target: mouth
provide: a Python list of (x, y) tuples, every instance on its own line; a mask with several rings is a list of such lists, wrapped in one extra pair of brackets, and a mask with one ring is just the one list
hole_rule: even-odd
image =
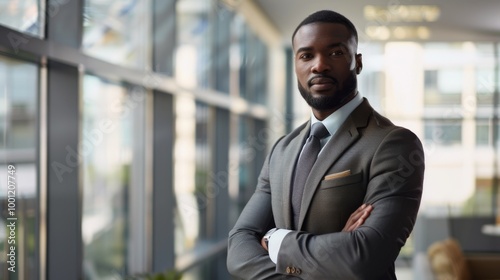
[(322, 76), (316, 76), (309, 79), (308, 84), (311, 89), (317, 91), (322, 91), (329, 90), (334, 87), (337, 83), (336, 79), (332, 77)]

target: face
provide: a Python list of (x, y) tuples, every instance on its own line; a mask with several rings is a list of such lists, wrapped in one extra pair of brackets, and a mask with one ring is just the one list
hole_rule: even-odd
[(306, 101), (312, 108), (317, 118), (322, 119), (336, 110), (353, 98), (357, 91), (357, 80), (356, 75), (359, 73), (362, 66), (361, 54), (356, 54), (357, 45), (354, 37), (344, 25), (336, 23), (327, 23), (320, 22), (304, 25), (298, 30), (294, 38), (293, 42), (295, 69), (298, 82), (298, 87), (301, 94)]

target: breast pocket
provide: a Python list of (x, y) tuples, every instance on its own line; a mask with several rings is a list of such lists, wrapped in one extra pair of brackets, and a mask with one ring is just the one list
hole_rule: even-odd
[(359, 184), (362, 180), (362, 172), (359, 172), (359, 173), (346, 176), (329, 180), (323, 180), (320, 185), (320, 190), (331, 188), (339, 187), (349, 185), (355, 184)]
[(365, 189), (363, 185), (363, 177), (361, 172), (343, 177), (329, 180), (323, 180), (316, 192), (310, 207), (309, 217), (322, 217), (318, 220), (312, 218), (307, 220), (307, 228), (318, 234), (341, 231), (349, 216), (362, 204), (365, 194)]

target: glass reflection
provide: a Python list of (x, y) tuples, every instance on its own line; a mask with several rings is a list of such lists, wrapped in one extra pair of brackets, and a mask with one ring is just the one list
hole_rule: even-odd
[(84, 5), (83, 40), (83, 51), (98, 58), (114, 63), (144, 69), (150, 68), (149, 62), (151, 45), (150, 33), (151, 5), (150, 0), (130, 0), (126, 1), (118, 0), (85, 0)]
[(463, 85), (460, 81), (463, 81), (463, 69), (450, 68), (452, 69), (427, 70), (424, 74), (425, 90), (425, 100), (428, 105), (438, 105), (459, 104), (461, 101), (461, 96)]
[[(93, 76), (87, 75), (84, 79), (81, 149), (83, 160), (83, 207), (82, 232), (84, 251), (84, 274), (89, 279), (101, 279), (122, 278), (130, 272), (130, 265), (128, 261), (129, 253), (127, 249), (129, 245), (131, 228), (130, 219), (130, 193), (135, 193), (134, 189), (143, 188), (142, 184), (134, 183), (133, 177), (138, 175), (139, 169), (133, 168), (134, 160), (134, 145), (142, 146), (133, 143), (137, 140), (139, 130), (134, 127), (135, 109), (141, 107), (144, 96), (140, 93), (129, 94), (125, 87), (105, 81)], [(138, 220), (136, 226), (142, 226)]]
[(217, 5), (216, 20), (215, 22), (217, 31), (214, 40), (214, 56), (215, 62), (212, 69), (215, 74), (215, 84), (214, 88), (218, 91), (224, 93), (229, 94), (230, 88), (230, 50), (232, 42), (231, 30), (234, 19), (234, 13), (223, 5)]
[(266, 122), (246, 116), (239, 116), (236, 128), (238, 129), (238, 154), (237, 158), (239, 163), (238, 166), (238, 187), (231, 205), (230, 222), (233, 225), (246, 204), (253, 194), (257, 185), (257, 180), (263, 165), (267, 150), (267, 146), (269, 143), (269, 136), (276, 132), (267, 126)]
[[(37, 150), (38, 69), (36, 65), (0, 56), (0, 82), (3, 86), (0, 90), (0, 172), (0, 233), (0, 279), (34, 279), (38, 277), (37, 273), (38, 232), (37, 228), (38, 220), (38, 196), (37, 175), (38, 171)], [(15, 254), (15, 262), (10, 264), (12, 252)], [(8, 228), (13, 222), (16, 227)], [(14, 246), (14, 252), (10, 249)]]
[(241, 60), (240, 62), (239, 85), (240, 95), (248, 101), (266, 105), (267, 103), (267, 87), (268, 67), (267, 69), (268, 58), (267, 47), (247, 25), (240, 19), (237, 22), (237, 27), (239, 38), (240, 53), (239, 55)]
[(213, 66), (211, 52), (211, 47), (210, 27), (211, 29), (210, 13), (213, 5), (211, 0), (204, 0), (200, 1), (190, 0), (179, 0), (176, 5), (177, 25), (177, 44), (175, 64), (175, 78), (180, 85), (187, 88), (208, 88), (210, 80), (209, 74)]
[(495, 90), (495, 60), (494, 44), (477, 43), (477, 48), (476, 59), (477, 61), (475, 80), (477, 96), (477, 101), (478, 105), (488, 107), (493, 103), (493, 98)]
[[(38, 0), (4, 0), (0, 2), (0, 24), (4, 25), (22, 32), (39, 37), (44, 37), (44, 14), (42, 7), (44, 1)], [(50, 9), (46, 11), (49, 16), (56, 10)], [(11, 40), (23, 40), (23, 38), (8, 38)]]
[(178, 256), (188, 252), (201, 242), (212, 238), (215, 219), (213, 215), (214, 203), (214, 195), (210, 192), (211, 168), (211, 162), (212, 152), (210, 148), (210, 131), (209, 127), (211, 123), (210, 108), (205, 104), (199, 103), (188, 97), (178, 97), (176, 101), (176, 120), (175, 169), (175, 193), (177, 204), (175, 224), (175, 251)]

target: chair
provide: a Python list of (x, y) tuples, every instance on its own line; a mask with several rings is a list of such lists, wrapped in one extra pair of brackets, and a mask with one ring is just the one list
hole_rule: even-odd
[(492, 254), (464, 254), (459, 243), (453, 237), (445, 240), (433, 243), (427, 250), (427, 255), (432, 272), (436, 280), (489, 280), (500, 279), (500, 255)]

